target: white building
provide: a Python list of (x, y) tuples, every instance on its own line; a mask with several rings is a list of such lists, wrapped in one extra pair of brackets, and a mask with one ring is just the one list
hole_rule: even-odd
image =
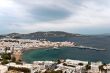
[(8, 71), (8, 67), (3, 65), (0, 65), (0, 73), (6, 73)]
[(67, 65), (78, 65), (80, 63), (84, 64), (82, 65), (87, 65), (88, 63), (88, 61), (82, 61), (76, 60), (66, 59), (65, 62)]
[(26, 68), (30, 70), (32, 72), (30, 73), (34, 73), (33, 70), (32, 64), (24, 64), (22, 65), (14, 63), (10, 63), (6, 65), (9, 67), (13, 67), (18, 68)]

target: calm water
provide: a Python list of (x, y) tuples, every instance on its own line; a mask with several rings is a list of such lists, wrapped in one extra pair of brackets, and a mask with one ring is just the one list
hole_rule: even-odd
[(66, 58), (72, 59), (88, 61), (101, 61), (105, 63), (110, 63), (110, 48), (109, 50), (110, 46), (110, 37), (108, 36), (93, 36), (91, 37), (82, 37), (66, 38), (48, 38), (48, 40), (53, 41), (73, 41), (77, 42), (77, 43), (82, 45), (94, 47), (99, 48), (104, 48), (108, 50), (106, 51), (102, 51), (90, 50), (86, 49), (74, 48), (62, 48), (55, 50), (50, 48), (42, 49), (35, 50), (31, 50), (24, 52), (23, 56), (23, 60), (30, 63), (33, 61), (38, 60), (51, 60), (64, 59), (68, 59)]

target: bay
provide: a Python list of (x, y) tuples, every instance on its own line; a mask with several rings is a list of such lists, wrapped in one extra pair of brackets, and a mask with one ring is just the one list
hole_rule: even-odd
[(85, 37), (81, 37), (65, 38), (48, 38), (48, 40), (53, 41), (68, 41), (75, 42), (81, 45), (93, 47), (100, 48), (104, 48), (108, 50), (106, 51), (99, 51), (86, 49), (82, 48), (84, 49), (78, 48), (67, 48), (65, 47), (57, 49), (49, 48), (41, 49), (33, 50), (25, 51), (23, 54), (23, 60), (29, 63), (32, 63), (34, 61), (38, 61), (53, 60), (55, 61), (59, 59), (72, 59), (76, 60), (91, 61), (101, 61), (105, 63), (110, 63), (110, 37), (108, 36), (93, 36), (87, 37), (87, 36)]

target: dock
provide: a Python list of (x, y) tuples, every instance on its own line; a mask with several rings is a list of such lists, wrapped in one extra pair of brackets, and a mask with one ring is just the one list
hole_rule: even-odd
[(75, 46), (73, 47), (80, 48), (87, 49), (99, 51), (106, 51), (108, 49), (102, 49), (104, 48), (100, 49), (102, 48), (97, 48), (84, 46)]

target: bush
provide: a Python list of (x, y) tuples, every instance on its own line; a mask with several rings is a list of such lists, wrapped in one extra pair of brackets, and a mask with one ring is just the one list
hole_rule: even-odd
[(18, 64), (22, 64), (20, 65), (24, 64), (22, 63), (18, 61), (14, 63)]
[(13, 70), (22, 72), (27, 73), (31, 73), (31, 71), (27, 68), (18, 68), (10, 66), (8, 69), (9, 70)]
[(83, 66), (84, 64), (83, 63), (79, 63), (78, 65)]
[(3, 59), (3, 61), (1, 63), (2, 65), (10, 63), (5, 59)]
[(2, 54), (1, 55), (2, 60), (3, 59), (10, 60), (11, 58), (11, 54), (4, 53)]
[(91, 68), (92, 67), (88, 64), (87, 66), (86, 64), (86, 70), (90, 70)]
[(44, 73), (62, 73), (62, 71), (60, 70), (58, 71), (47, 71)]
[(14, 62), (16, 61), (15, 57), (12, 57), (11, 61)]

